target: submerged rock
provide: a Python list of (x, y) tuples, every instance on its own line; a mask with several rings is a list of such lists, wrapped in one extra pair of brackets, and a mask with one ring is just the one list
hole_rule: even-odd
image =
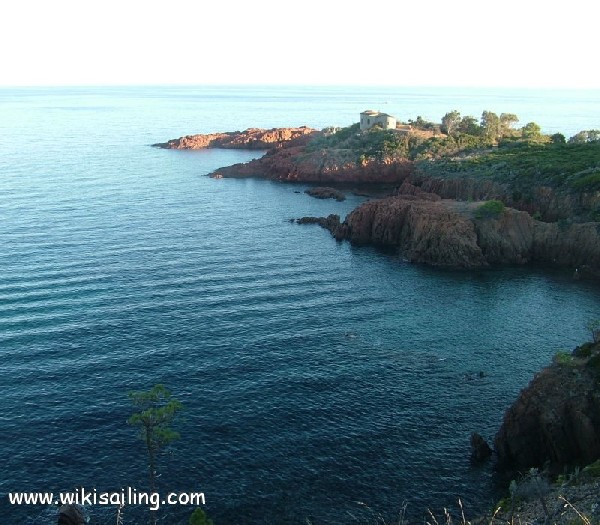
[(346, 197), (345, 197), (344, 193), (334, 188), (328, 187), (316, 187), (305, 190), (305, 193), (313, 197), (320, 199), (334, 199), (338, 201), (344, 201)]

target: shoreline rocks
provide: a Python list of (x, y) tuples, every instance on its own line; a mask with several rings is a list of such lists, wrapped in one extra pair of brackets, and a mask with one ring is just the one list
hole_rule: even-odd
[(318, 183), (373, 184), (400, 184), (409, 177), (413, 170), (413, 163), (408, 160), (397, 161), (385, 160), (370, 160), (358, 165), (354, 159), (337, 153), (328, 151), (306, 151), (304, 136), (285, 143), (278, 149), (269, 151), (262, 157), (249, 162), (236, 164), (216, 170), (208, 176), (213, 177), (218, 174), (226, 178), (240, 178), (255, 177), (286, 182)]

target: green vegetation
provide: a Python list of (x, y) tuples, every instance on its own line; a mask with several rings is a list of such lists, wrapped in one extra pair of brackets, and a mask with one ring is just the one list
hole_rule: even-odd
[(543, 510), (545, 517), (549, 518), (550, 514), (546, 504), (545, 498), (551, 489), (549, 482), (540, 475), (537, 468), (532, 468), (518, 480), (513, 479), (510, 483), (509, 488), (509, 496), (501, 500), (496, 506), (496, 513), (501, 509), (509, 514), (511, 518), (510, 523), (513, 522), (512, 518), (514, 515), (518, 504), (525, 501), (538, 500)]
[(407, 145), (401, 135), (392, 130), (384, 130), (379, 127), (374, 127), (364, 132), (360, 131), (359, 123), (343, 128), (335, 133), (321, 136), (314, 139), (307, 145), (306, 152), (311, 152), (324, 150), (335, 151), (338, 156), (359, 164), (368, 159), (376, 159), (380, 160), (387, 157), (404, 158), (408, 155)]
[[(483, 179), (497, 183), (506, 190), (503, 199), (509, 206), (528, 211), (538, 220), (600, 221), (600, 206), (595, 198), (581, 199), (579, 208), (573, 212), (573, 217), (560, 216), (563, 210), (538, 209), (539, 187), (551, 187), (556, 193), (569, 194), (593, 193), (600, 191), (600, 130), (582, 131), (568, 139), (560, 133), (546, 135), (534, 121), (517, 128), (519, 120), (516, 114), (484, 111), (479, 120), (472, 116), (464, 116), (454, 109), (443, 116), (440, 124), (427, 121), (420, 116), (395, 130), (385, 130), (377, 126), (362, 132), (358, 123), (341, 129), (332, 128), (311, 140), (307, 146), (305, 155), (314, 162), (316, 152), (321, 163), (366, 165), (370, 161), (395, 162), (405, 160), (414, 161), (417, 173), (426, 177)], [(489, 212), (494, 217), (494, 210), (482, 209), (482, 218)]]
[(408, 123), (413, 129), (423, 131), (429, 131), (439, 133), (441, 130), (439, 125), (429, 121), (424, 120), (421, 116), (417, 116), (416, 120), (411, 120), (409, 119)]
[(599, 459), (594, 462), (586, 466), (582, 471), (583, 476), (587, 478), (600, 478), (600, 459)]
[(465, 175), (490, 178), (502, 182), (509, 182), (513, 188), (526, 191), (534, 185), (546, 185), (567, 190), (591, 192), (600, 190), (600, 142), (586, 143), (573, 143), (547, 142), (543, 143), (528, 141), (507, 139), (500, 142), (498, 148), (473, 151), (468, 155), (441, 158), (435, 163), (421, 163), (420, 167), (427, 173), (442, 176), (450, 176)]
[(503, 202), (498, 200), (489, 200), (478, 207), (475, 213), (476, 218), (482, 219), (483, 218), (496, 218), (500, 216), (504, 210), (505, 206)]
[(574, 362), (574, 358), (572, 354), (568, 352), (562, 351), (558, 351), (555, 355), (553, 359), (554, 362), (560, 365), (567, 366), (571, 366)]
[(576, 144), (588, 143), (593, 142), (600, 142), (600, 130), (585, 130), (581, 131), (569, 139), (569, 143)]
[(587, 365), (593, 372), (600, 373), (600, 352), (595, 353), (597, 354), (591, 355), (593, 356), (589, 358)]

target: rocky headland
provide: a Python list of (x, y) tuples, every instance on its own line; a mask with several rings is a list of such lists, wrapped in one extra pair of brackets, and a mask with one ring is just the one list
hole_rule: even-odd
[(193, 150), (209, 148), (260, 150), (277, 149), (287, 142), (297, 139), (305, 139), (319, 131), (302, 126), (294, 128), (275, 128), (269, 129), (249, 128), (244, 131), (227, 132), (223, 133), (188, 135), (162, 143), (153, 144), (154, 147), (166, 149)]
[(570, 525), (577, 523), (589, 525), (600, 521), (600, 501), (598, 497), (600, 485), (600, 330), (598, 321), (590, 324), (594, 340), (577, 347), (572, 353), (560, 352), (555, 355), (553, 362), (538, 373), (505, 413), (503, 422), (494, 439), (496, 470), (506, 479), (512, 479), (507, 496), (491, 509), (490, 514), (475, 521), (475, 523), (536, 523)]
[(228, 178), (238, 178), (255, 177), (287, 182), (341, 184), (357, 183), (362, 184), (399, 184), (413, 172), (413, 163), (407, 160), (377, 159), (366, 159), (358, 164), (351, 152), (332, 150), (311, 150), (307, 148), (306, 140), (295, 139), (283, 144), (281, 148), (268, 151), (263, 157), (244, 163), (221, 168), (210, 174), (211, 177)]

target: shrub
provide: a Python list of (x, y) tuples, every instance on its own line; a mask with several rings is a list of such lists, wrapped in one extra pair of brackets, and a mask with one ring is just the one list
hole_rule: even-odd
[(555, 354), (555, 355), (553, 359), (556, 364), (570, 366), (573, 362), (573, 358), (572, 354), (569, 353), (564, 351), (560, 351)]
[(505, 206), (503, 202), (498, 200), (491, 200), (484, 203), (478, 207), (475, 213), (477, 218), (495, 218), (502, 214), (504, 210)]
[(598, 168), (594, 168), (594, 172), (588, 174), (572, 181), (571, 184), (575, 189), (583, 191), (592, 191), (600, 188), (600, 171)]
[(583, 475), (589, 478), (599, 478), (600, 476), (600, 459), (586, 466), (582, 471)]

